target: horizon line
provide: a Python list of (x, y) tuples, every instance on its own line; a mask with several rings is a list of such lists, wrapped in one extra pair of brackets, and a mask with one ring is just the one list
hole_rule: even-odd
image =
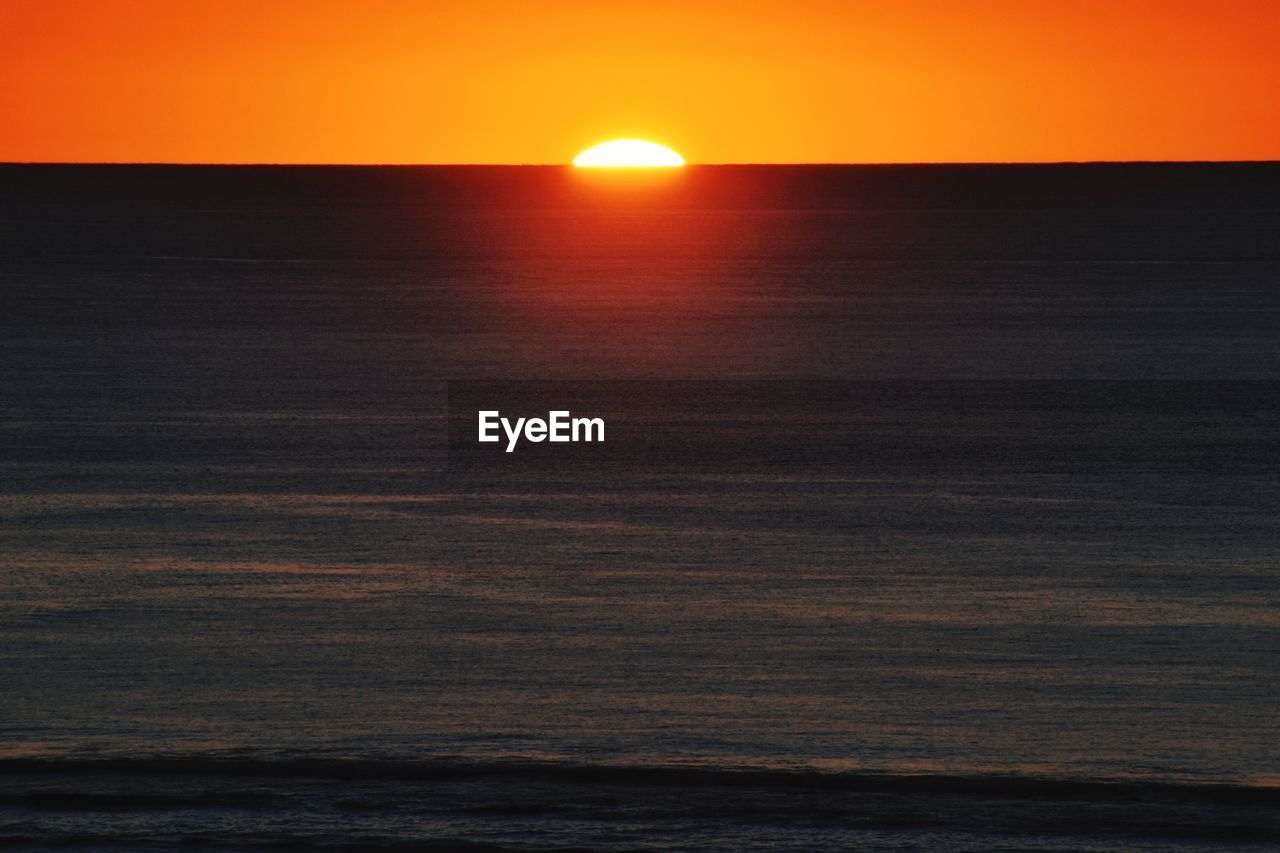
[[(287, 162), (257, 161), (214, 161), (116, 160), (89, 161), (59, 160), (0, 160), (0, 166), (165, 166), (188, 167), (355, 168), (556, 168), (577, 169), (571, 162), (553, 163), (392, 162), (291, 161)], [(679, 168), (767, 166), (771, 167), (896, 166), (1044, 166), (1067, 165), (1259, 165), (1280, 163), (1280, 159), (1187, 159), (1165, 160), (1142, 159), (1122, 160), (1095, 159), (1091, 160), (1022, 160), (890, 161), (815, 161), (699, 162), (687, 163)]]

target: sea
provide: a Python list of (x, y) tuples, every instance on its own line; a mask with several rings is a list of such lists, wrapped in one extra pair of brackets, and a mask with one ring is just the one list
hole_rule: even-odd
[[(1256, 851), (1280, 849), (1280, 163), (698, 167), (601, 173), (561, 167), (0, 166), (0, 847), (29, 850), (894, 851)], [(527, 417), (563, 409), (604, 420), (604, 443), (479, 445), (474, 432), (481, 407)]]

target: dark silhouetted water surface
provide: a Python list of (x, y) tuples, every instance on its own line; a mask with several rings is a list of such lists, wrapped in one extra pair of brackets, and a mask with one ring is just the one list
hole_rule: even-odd
[[(1280, 841), (1280, 166), (1265, 165), (998, 167), (693, 167), (663, 178), (586, 176), (557, 168), (348, 168), (0, 167), (0, 840), (22, 846), (367, 846), (491, 850), (1014, 850), (1271, 849)], [(585, 386), (617, 419), (613, 456), (467, 460), (448, 450), (448, 408), (485, 382), (514, 394)]]

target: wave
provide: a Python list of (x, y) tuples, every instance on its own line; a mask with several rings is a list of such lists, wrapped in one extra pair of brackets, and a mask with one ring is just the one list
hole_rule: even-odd
[(1165, 780), (1073, 779), (991, 774), (956, 775), (648, 765), (579, 764), (531, 762), (420, 761), (298, 757), (281, 759), (197, 756), (113, 758), (0, 758), (0, 777), (135, 776), (239, 777), (262, 779), (303, 779), (341, 781), (474, 782), (502, 780), (596, 786), (640, 786), (652, 788), (751, 788), (839, 793), (952, 795), (999, 799), (1115, 802), (1156, 799), (1259, 806), (1280, 809), (1280, 786)]
[(746, 840), (757, 850), (872, 849), (1003, 849), (1039, 838), (1036, 849), (1204, 851), (1206, 845), (1253, 850), (1280, 850), (1280, 787), (1161, 780), (1119, 781), (984, 775), (907, 774), (678, 766), (628, 766), (530, 762), (404, 761), (308, 757), (171, 756), (120, 758), (0, 758), (0, 847), (127, 849), (198, 845), (216, 849), (446, 850), (631, 851), (639, 849), (738, 851)]

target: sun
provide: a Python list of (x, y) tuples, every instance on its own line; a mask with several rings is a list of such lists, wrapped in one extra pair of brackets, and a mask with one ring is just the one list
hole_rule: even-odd
[(674, 151), (663, 145), (639, 139), (619, 139), (598, 144), (584, 151), (574, 159), (573, 165), (579, 167), (679, 167), (685, 165), (684, 159)]

